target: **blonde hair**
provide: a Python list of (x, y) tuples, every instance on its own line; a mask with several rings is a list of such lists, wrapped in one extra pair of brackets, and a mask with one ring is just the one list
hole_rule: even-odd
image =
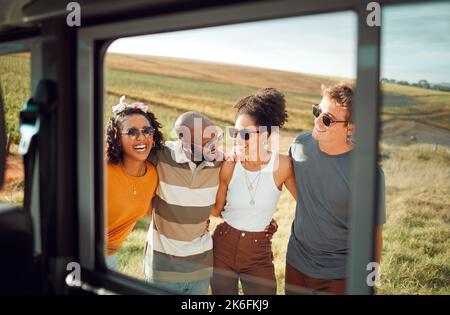
[(322, 97), (326, 97), (331, 100), (335, 102), (337, 106), (345, 107), (348, 111), (348, 115), (347, 119), (352, 123), (352, 112), (354, 92), (354, 87), (352, 83), (348, 82), (341, 82), (335, 85), (327, 87), (322, 84), (322, 91), (321, 93)]

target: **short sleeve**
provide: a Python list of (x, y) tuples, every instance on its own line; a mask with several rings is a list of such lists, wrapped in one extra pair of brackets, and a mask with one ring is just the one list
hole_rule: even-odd
[(152, 165), (156, 167), (159, 160), (159, 150), (152, 150), (149, 155), (147, 159), (147, 161), (151, 163)]
[(152, 200), (155, 197), (157, 188), (159, 184), (159, 177), (155, 167), (154, 168), (154, 175), (156, 179), (156, 184), (153, 190), (152, 196)]
[(288, 150), (288, 155), (292, 160), (292, 148), (295, 144), (295, 140), (290, 146)]
[(311, 137), (311, 133), (307, 132), (304, 131), (300, 133), (292, 143), (289, 148), (288, 153), (289, 156), (292, 160), (292, 153), (295, 148), (296, 145), (303, 144)]

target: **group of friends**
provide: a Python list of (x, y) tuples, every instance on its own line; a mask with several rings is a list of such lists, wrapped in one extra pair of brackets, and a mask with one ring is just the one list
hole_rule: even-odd
[[(106, 265), (112, 269), (117, 269), (117, 252), (137, 222), (147, 214), (151, 219), (145, 246), (143, 264), (146, 281), (173, 293), (184, 294), (239, 294), (239, 282), (245, 295), (276, 294), (277, 288), (271, 239), (278, 226), (273, 218), (284, 185), (297, 203), (286, 252), (285, 281), (285, 294), (298, 294), (316, 292), (345, 295), (347, 274), (346, 268), (349, 251), (348, 241), (350, 218), (350, 166), (355, 126), (352, 120), (352, 109), (354, 90), (351, 84), (343, 82), (333, 86), (322, 88), (322, 98), (319, 104), (312, 105), (314, 124), (312, 132), (301, 132), (291, 145), (287, 154), (278, 153), (270, 144), (271, 136), (284, 126), (288, 118), (285, 96), (274, 88), (264, 88), (237, 101), (233, 108), (236, 114), (235, 126), (227, 129), (234, 143), (231, 153), (221, 152), (220, 143), (223, 134), (210, 118), (199, 112), (187, 112), (180, 115), (174, 125), (178, 139), (174, 141), (164, 141), (160, 122), (146, 103), (126, 104), (123, 96), (118, 105), (112, 107), (114, 115), (108, 123), (106, 139), (107, 209), (107, 242)], [(382, 242), (382, 226), (385, 222), (384, 175), (379, 167), (380, 190), (375, 247), (375, 260), (380, 263)], [(209, 228), (209, 216), (220, 217), (220, 221), (211, 236)]]

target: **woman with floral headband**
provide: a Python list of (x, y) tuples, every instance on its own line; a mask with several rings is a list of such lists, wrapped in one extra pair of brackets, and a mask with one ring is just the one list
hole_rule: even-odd
[(112, 108), (115, 117), (111, 118), (108, 124), (107, 133), (106, 155), (107, 161), (106, 171), (107, 177), (107, 222), (108, 226), (107, 235), (107, 248), (106, 265), (112, 269), (117, 269), (117, 251), (126, 238), (131, 232), (136, 222), (152, 209), (151, 204), (158, 182), (157, 172), (154, 166), (146, 161), (151, 151), (161, 149), (163, 137), (160, 131), (161, 125), (157, 120), (154, 114), (148, 110), (148, 105), (143, 103), (134, 103), (129, 105), (124, 102), (125, 97), (121, 96), (119, 104)]

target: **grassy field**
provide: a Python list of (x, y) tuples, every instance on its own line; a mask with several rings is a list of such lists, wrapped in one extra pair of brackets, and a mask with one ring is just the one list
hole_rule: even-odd
[[(412, 122), (424, 128), (434, 128), (429, 131), (436, 135), (436, 144), (446, 140), (441, 138), (450, 135), (450, 93), (408, 87), (392, 84), (383, 84), (383, 120), (385, 124), (381, 154), (387, 183), (387, 223), (385, 227), (381, 285), (376, 292), (380, 294), (450, 294), (450, 239), (449, 230), (450, 203), (447, 197), (450, 193), (450, 152), (448, 146), (405, 142), (411, 135), (422, 141), (422, 134), (407, 124)], [(333, 84), (339, 79), (308, 76), (292, 73), (207, 63), (202, 64), (165, 58), (153, 58), (110, 54), (107, 59), (108, 69), (107, 91), (113, 105), (119, 95), (124, 94), (153, 103), (155, 112), (161, 114), (167, 136), (177, 115), (184, 110), (197, 110), (205, 113), (222, 123), (233, 124), (234, 116), (230, 108), (237, 99), (251, 93), (257, 88), (268, 86), (279, 88), (286, 94), (290, 119), (285, 129), (292, 132), (282, 132), (282, 144), (279, 151), (285, 152), (298, 131), (311, 129), (310, 104), (320, 100), (320, 84)], [(273, 246), (279, 295), (284, 292), (284, 272), (286, 247), (296, 204), (284, 189), (275, 217), (280, 227), (273, 240)], [(142, 250), (149, 219), (143, 219), (118, 254), (121, 271), (133, 276), (142, 277)], [(406, 130), (396, 134), (391, 131), (390, 125), (395, 123)], [(416, 185), (420, 177), (421, 186)]]
[[(381, 163), (385, 173), (387, 190), (387, 222), (385, 226), (380, 285), (377, 294), (450, 294), (450, 201), (448, 197), (450, 193), (450, 93), (383, 83)], [(127, 95), (127, 101), (138, 100), (148, 101), (164, 126), (163, 132), (169, 139), (174, 120), (182, 111), (195, 110), (205, 113), (217, 121), (220, 126), (234, 123), (234, 116), (231, 107), (238, 98), (245, 96), (261, 87), (276, 87), (285, 93), (288, 103), (289, 121), (281, 135), (280, 151), (284, 153), (299, 131), (310, 129), (312, 125), (311, 104), (320, 100), (320, 85), (335, 83), (341, 79), (256, 68), (162, 58), (108, 54), (106, 64), (105, 121), (110, 114), (110, 107), (118, 102), (120, 95)], [(23, 56), (0, 57), (0, 81), (7, 100), (8, 119), (13, 127), (17, 122), (14, 118), (23, 102), (29, 95), (25, 95), (27, 81), (19, 70), (29, 61)], [(283, 294), (285, 255), (295, 204), (287, 192), (283, 191), (275, 217), (280, 227), (273, 240), (273, 246), (279, 294)], [(119, 252), (119, 265), (122, 272), (142, 279), (142, 256), (149, 219), (144, 218), (137, 225)], [(20, 179), (0, 193), (0, 202), (11, 201), (4, 196), (21, 190)], [(17, 159), (12, 156), (9, 174), (18, 165)], [(20, 202), (20, 197), (16, 197), (12, 202)], [(23, 84), (20, 89), (15, 84)], [(217, 224), (214, 220), (211, 229)]]
[[(384, 231), (384, 244), (381, 268), (381, 285), (377, 290), (377, 294), (450, 294), (450, 199), (450, 148), (446, 146), (426, 144), (399, 145), (382, 144), (382, 164), (386, 179), (387, 189), (387, 221)], [(286, 249), (295, 208), (295, 202), (284, 188), (275, 216), (280, 228), (273, 238), (273, 248), (278, 286), (278, 294), (284, 294), (284, 270)], [(136, 227), (119, 252), (119, 264), (121, 272), (143, 279), (142, 266), (142, 256), (149, 218), (145, 218)], [(287, 133), (283, 137), (293, 136)], [(212, 230), (217, 221), (213, 221)]]
[(381, 268), (381, 285), (378, 292), (385, 294), (450, 294), (450, 197), (450, 148), (446, 146), (423, 144), (415, 144), (408, 146), (403, 146), (384, 144), (382, 148), (383, 158), (382, 164), (386, 179), (387, 188), (387, 221), (384, 232), (384, 244)]
[[(234, 115), (230, 108), (238, 98), (248, 95), (261, 87), (273, 87), (281, 90), (287, 97), (289, 120), (284, 130), (299, 131), (311, 128), (311, 104), (320, 101), (320, 88), (322, 84), (329, 85), (340, 81), (343, 79), (301, 74), (290, 72), (213, 63), (204, 63), (169, 58), (108, 54), (106, 58), (107, 70), (107, 93), (118, 96), (123, 94), (159, 105), (184, 111), (189, 110), (199, 110), (218, 120), (234, 124)], [(386, 123), (396, 120), (414, 120), (425, 124), (450, 130), (450, 93), (387, 83), (382, 84), (383, 100), (382, 120)]]
[(19, 142), (18, 123), (19, 118), (18, 113), (19, 109), (23, 106), (24, 102), (27, 101), (30, 96), (30, 85), (31, 79), (30, 75), (31, 71), (29, 54), (24, 53), (11, 56), (4, 56), (0, 57), (0, 85), (2, 89), (3, 100), (5, 108), (5, 112), (6, 130), (9, 136), (11, 136), (14, 142)]

